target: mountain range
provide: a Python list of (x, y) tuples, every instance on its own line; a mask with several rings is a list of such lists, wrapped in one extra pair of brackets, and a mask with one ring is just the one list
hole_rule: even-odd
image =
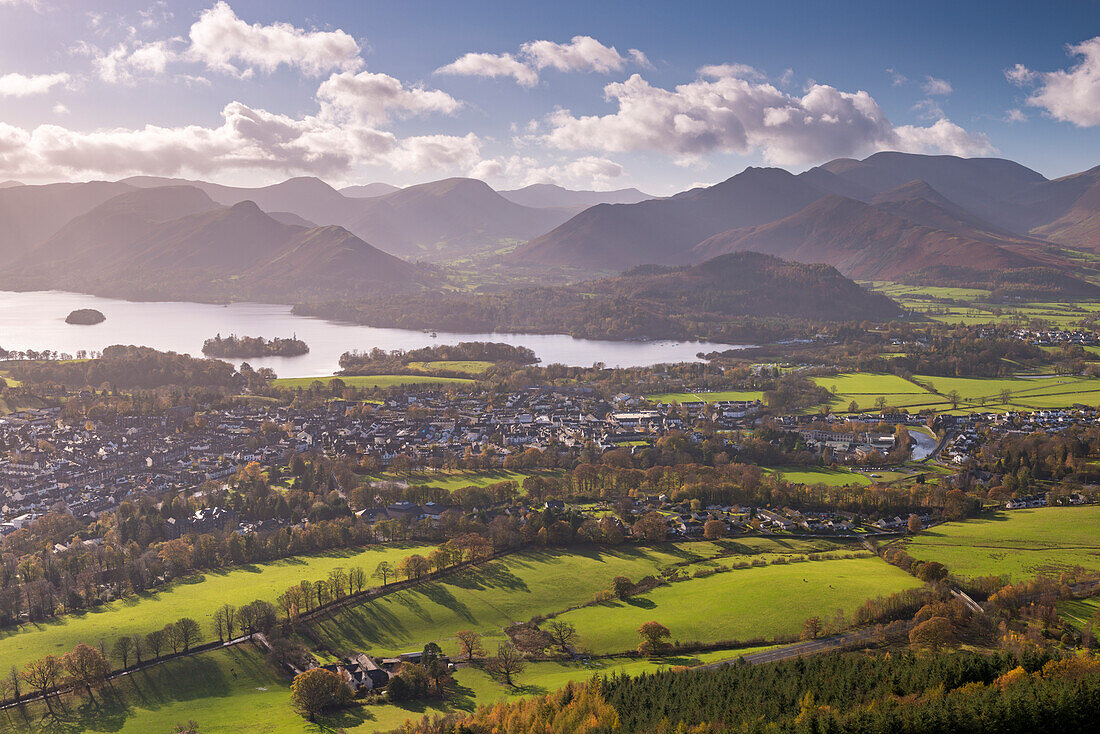
[(1051, 269), (1080, 273), (1081, 263), (1061, 251), (1066, 247), (1100, 252), (1100, 168), (1052, 181), (1013, 161), (879, 152), (862, 161), (839, 159), (797, 175), (778, 169), (751, 168), (715, 186), (688, 191), (666, 199), (591, 207), (553, 230), (530, 241), (510, 256), (516, 262), (622, 269), (646, 263), (694, 264), (723, 253), (751, 250), (804, 261), (829, 263), (853, 278), (901, 279), (962, 268), (995, 274), (1006, 269)]

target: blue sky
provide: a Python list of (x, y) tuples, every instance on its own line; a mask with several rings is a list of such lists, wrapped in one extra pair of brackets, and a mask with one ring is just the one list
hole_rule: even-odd
[(1100, 164), (1100, 2), (1019, 3), (753, 2), (303, 2), (236, 0), (195, 2), (0, 0), (0, 178), (37, 181), (120, 177), (140, 173), (201, 178), (248, 185), (270, 183), (294, 175), (317, 175), (336, 184), (387, 181), (402, 185), (453, 175), (477, 175), (500, 189), (548, 180), (572, 187), (617, 188), (633, 185), (658, 195), (724, 179), (750, 165), (780, 165), (796, 171), (839, 156), (861, 157), (882, 149), (1011, 157), (1053, 178)]

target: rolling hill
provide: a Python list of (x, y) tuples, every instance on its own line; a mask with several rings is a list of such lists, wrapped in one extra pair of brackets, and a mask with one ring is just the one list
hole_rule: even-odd
[(324, 288), (326, 294), (354, 295), (366, 290), (412, 283), (417, 276), (416, 267), (378, 250), (339, 226), (309, 227), (286, 224), (262, 211), (254, 202), (246, 201), (227, 207), (217, 205), (203, 192), (187, 185), (129, 191), (80, 216), (17, 261), (2, 274), (4, 281), (26, 287), (47, 287), (125, 295), (204, 298), (246, 297), (278, 302), (308, 296), (315, 288)]
[(8, 263), (55, 233), (75, 217), (82, 215), (111, 198), (132, 189), (127, 184), (96, 181), (85, 183), (62, 183), (34, 186), (13, 186), (0, 189), (0, 263)]
[(394, 192), (400, 190), (400, 187), (381, 182), (377, 182), (363, 185), (352, 185), (339, 189), (339, 193), (350, 198), (371, 198)]
[(599, 204), (630, 204), (654, 198), (650, 195), (633, 188), (605, 191), (583, 191), (571, 190), (552, 184), (533, 184), (519, 189), (498, 191), (502, 196), (510, 201), (525, 206), (539, 208), (559, 208), (581, 210)]

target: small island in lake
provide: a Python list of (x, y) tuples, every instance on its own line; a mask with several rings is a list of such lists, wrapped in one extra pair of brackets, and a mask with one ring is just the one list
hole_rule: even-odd
[(308, 345), (295, 337), (267, 339), (263, 337), (238, 336), (233, 334), (223, 338), (219, 333), (216, 337), (205, 340), (202, 350), (203, 354), (210, 357), (231, 358), (251, 358), (277, 356), (288, 357), (304, 355), (310, 351)]
[(80, 325), (93, 325), (101, 323), (106, 320), (105, 314), (95, 309), (74, 309), (65, 319), (66, 323)]

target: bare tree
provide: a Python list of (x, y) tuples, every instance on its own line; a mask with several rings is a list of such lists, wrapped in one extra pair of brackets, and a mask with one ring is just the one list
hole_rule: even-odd
[(492, 677), (509, 686), (514, 687), (514, 678), (522, 673), (526, 665), (522, 655), (511, 643), (502, 643), (498, 645), (497, 655), (488, 661), (486, 669)]
[(482, 642), (480, 634), (469, 630), (456, 632), (456, 637), (461, 647), (462, 651), (469, 660), (484, 656), (486, 652)]
[(578, 634), (574, 625), (560, 620), (554, 620), (547, 625), (547, 632), (553, 640), (555, 644), (559, 646), (562, 653), (570, 653), (570, 647), (577, 638)]

